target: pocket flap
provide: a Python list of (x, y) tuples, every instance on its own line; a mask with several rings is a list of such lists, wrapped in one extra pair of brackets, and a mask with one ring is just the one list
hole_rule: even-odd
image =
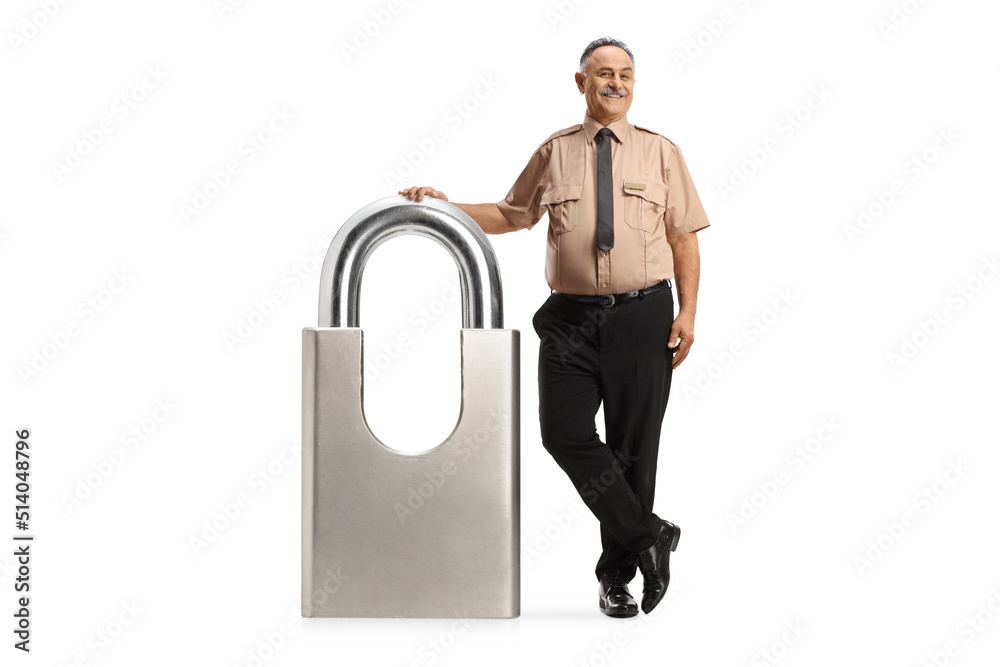
[(666, 207), (666, 200), (667, 186), (663, 183), (654, 180), (644, 179), (624, 178), (624, 190), (627, 194), (636, 195), (648, 201)]
[(543, 205), (556, 204), (571, 200), (579, 200), (582, 194), (583, 184), (577, 185), (564, 185), (550, 186), (543, 192), (540, 203)]

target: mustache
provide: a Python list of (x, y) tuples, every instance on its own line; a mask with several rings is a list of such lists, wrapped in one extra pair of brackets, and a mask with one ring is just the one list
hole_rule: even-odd
[(609, 86), (607, 86), (599, 90), (599, 94), (603, 95), (612, 94), (618, 95), (621, 97), (626, 97), (628, 94), (627, 90), (623, 89), (615, 89)]

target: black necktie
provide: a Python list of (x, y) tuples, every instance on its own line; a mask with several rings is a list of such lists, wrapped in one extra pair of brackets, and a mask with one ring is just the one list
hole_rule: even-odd
[(597, 244), (599, 248), (606, 251), (611, 249), (614, 244), (614, 221), (611, 143), (612, 132), (609, 128), (605, 127), (599, 130), (595, 138), (598, 142), (597, 179)]

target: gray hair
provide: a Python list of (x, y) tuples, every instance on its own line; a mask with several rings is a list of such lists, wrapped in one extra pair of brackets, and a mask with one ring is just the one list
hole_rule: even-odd
[(609, 37), (601, 37), (590, 42), (585, 49), (580, 59), (580, 72), (586, 75), (586, 69), (590, 56), (597, 48), (608, 45), (618, 47), (625, 51), (631, 60), (633, 67), (635, 66), (635, 62), (633, 54), (623, 42)]

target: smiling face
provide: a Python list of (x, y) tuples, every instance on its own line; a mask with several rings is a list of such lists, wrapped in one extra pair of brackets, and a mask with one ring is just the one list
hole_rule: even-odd
[(604, 126), (625, 116), (631, 104), (634, 81), (634, 69), (630, 58), (624, 50), (616, 46), (606, 45), (593, 51), (586, 65), (585, 74), (577, 72), (575, 76), (578, 88), (585, 96), (589, 115)]

